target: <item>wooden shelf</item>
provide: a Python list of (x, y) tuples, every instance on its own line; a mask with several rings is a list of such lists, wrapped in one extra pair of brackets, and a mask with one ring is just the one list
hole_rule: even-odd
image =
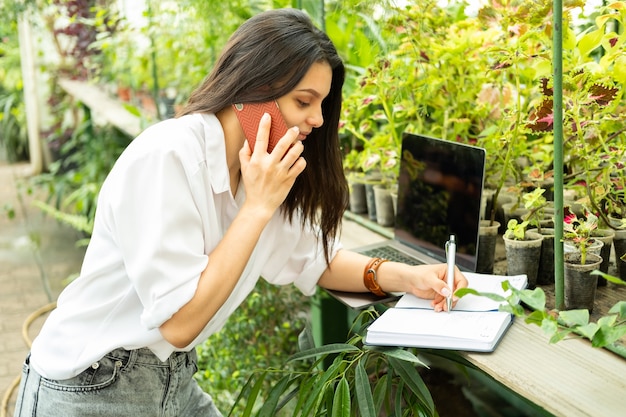
[(69, 94), (89, 108), (95, 121), (101, 123), (111, 124), (130, 136), (135, 137), (143, 130), (142, 119), (127, 110), (124, 104), (120, 101), (111, 97), (98, 86), (84, 81), (79, 81), (67, 79), (59, 79), (60, 86)]
[[(593, 348), (587, 341), (573, 338), (550, 345), (548, 338), (538, 326), (527, 324), (517, 318), (494, 352), (490, 353), (460, 353), (464, 358), (487, 375), (548, 412), (557, 416), (586, 416), (621, 417), (626, 409), (626, 359), (606, 349)], [(386, 239), (386, 237), (367, 227), (367, 223), (363, 219), (352, 221), (353, 214), (344, 217), (341, 240), (346, 248), (352, 248)], [(610, 285), (598, 288), (603, 297), (620, 296), (626, 289), (618, 289)], [(503, 245), (497, 248), (497, 255), (502, 263)], [(599, 314), (604, 302), (598, 308), (594, 308), (594, 314)], [(501, 274), (501, 270), (493, 272)], [(497, 267), (503, 268), (501, 263)]]

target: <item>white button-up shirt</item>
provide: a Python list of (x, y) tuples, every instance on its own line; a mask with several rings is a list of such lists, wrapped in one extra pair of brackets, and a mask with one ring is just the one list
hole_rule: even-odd
[[(193, 297), (200, 275), (209, 262), (228, 262), (228, 259), (211, 259), (209, 255), (223, 237), (245, 200), (245, 191), (241, 182), (234, 199), (230, 187), (230, 180), (226, 160), (223, 128), (215, 116), (195, 114), (157, 123), (138, 136), (121, 155), (103, 185), (99, 195), (94, 229), (79, 277), (62, 292), (57, 307), (47, 320), (31, 348), (31, 364), (42, 376), (53, 379), (70, 379), (116, 348), (134, 349), (148, 347), (163, 361), (177, 349), (166, 341), (158, 328)], [(242, 275), (229, 298), (194, 341), (183, 350), (189, 351), (223, 326), (229, 316), (253, 289), (260, 276), (272, 283), (283, 285), (293, 283), (305, 294), (313, 295), (318, 279), (326, 267), (321, 243), (311, 229), (303, 228), (297, 215), (291, 224), (277, 212), (263, 231)], [(331, 256), (340, 249), (337, 242)]]

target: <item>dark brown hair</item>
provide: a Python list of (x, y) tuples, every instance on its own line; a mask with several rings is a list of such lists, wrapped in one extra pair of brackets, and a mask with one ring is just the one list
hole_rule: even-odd
[(282, 206), (281, 210), (290, 222), (296, 210), (302, 210), (303, 228), (308, 223), (319, 226), (326, 259), (328, 263), (332, 243), (339, 233), (342, 216), (347, 206), (348, 186), (343, 172), (338, 130), (342, 99), (341, 91), (345, 75), (344, 66), (332, 42), (324, 32), (315, 27), (309, 17), (302, 11), (295, 9), (277, 9), (264, 12), (253, 17), (241, 25), (230, 38), (212, 71), (199, 87), (192, 93), (186, 106), (177, 116), (199, 112), (215, 113), (235, 103), (246, 102), (263, 102), (276, 99), (292, 91), (315, 62), (326, 62), (332, 67), (332, 79), (330, 93), (322, 102), (323, 126), (313, 130), (307, 139), (303, 155), (307, 162), (307, 167), (297, 180)]

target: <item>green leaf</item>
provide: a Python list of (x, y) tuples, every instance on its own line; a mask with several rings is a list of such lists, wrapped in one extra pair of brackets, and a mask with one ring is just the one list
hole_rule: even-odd
[(546, 302), (546, 297), (544, 291), (538, 287), (532, 290), (523, 290), (518, 293), (521, 301), (527, 305), (534, 310), (544, 310)]
[(279, 401), (280, 397), (285, 391), (291, 382), (290, 376), (286, 375), (278, 381), (278, 382), (270, 391), (265, 403), (263, 405), (256, 416), (260, 417), (274, 417), (277, 413), (277, 405)]
[(357, 362), (355, 369), (355, 391), (360, 417), (376, 417), (373, 398), (369, 379), (362, 360)]
[(332, 417), (350, 417), (351, 402), (350, 397), (350, 392), (349, 385), (345, 377), (342, 377), (339, 382), (334, 395), (333, 402), (332, 413)]
[(534, 324), (540, 326), (542, 325), (544, 320), (546, 317), (545, 313), (542, 311), (533, 311), (526, 317), (525, 322), (529, 324)]
[(260, 375), (257, 381), (253, 385), (249, 394), (246, 401), (246, 406), (242, 415), (242, 417), (247, 417), (251, 415), (254, 406), (258, 395), (263, 385), (263, 383), (267, 374), (267, 370)]
[(615, 60), (615, 64), (612, 71), (613, 78), (620, 83), (626, 83), (626, 56), (620, 55)]
[(394, 413), (395, 416), (401, 416), (403, 407), (405, 405), (404, 403), (402, 394), (403, 394), (405, 384), (403, 380), (400, 380), (396, 389), (394, 405), (395, 408)]
[(576, 310), (567, 310), (559, 312), (559, 318), (563, 320), (568, 327), (583, 326), (589, 323), (589, 311), (586, 309), (580, 309)]
[(322, 374), (312, 378), (313, 382), (311, 389), (303, 392), (305, 396), (306, 400), (302, 409), (303, 410), (302, 415), (306, 416), (310, 414), (312, 410), (316, 408), (318, 404), (322, 401), (326, 388), (329, 384), (329, 381), (334, 380), (337, 376), (341, 374), (341, 370), (346, 363), (338, 358), (328, 367), (328, 369)]
[(428, 367), (429, 366), (412, 353), (402, 348), (394, 347), (373, 347), (372, 350), (378, 351), (384, 355), (388, 357), (393, 357), (400, 360), (413, 363), (420, 365), (424, 367)]
[(574, 31), (568, 25), (564, 27), (563, 28), (562, 36), (563, 49), (566, 50), (571, 50), (575, 48), (576, 44), (576, 37)]
[(387, 392), (387, 388), (391, 379), (388, 374), (384, 374), (378, 379), (374, 387), (373, 394), (374, 403), (375, 407), (376, 415), (378, 415), (385, 401), (388, 397)]
[(599, 270), (595, 270), (590, 273), (593, 275), (598, 275), (610, 282), (617, 285), (626, 285), (626, 282), (617, 277), (610, 275)]
[(525, 313), (524, 307), (523, 307), (517, 303), (515, 304), (506, 304), (502, 305), (499, 307), (499, 311), (509, 312), (517, 317), (524, 317), (526, 312)]
[(604, 34), (604, 30), (598, 29), (585, 34), (581, 37), (578, 43), (578, 48), (581, 56), (584, 57), (588, 56), (591, 52), (600, 46)]
[(342, 343), (337, 343), (335, 344), (330, 344), (311, 349), (301, 352), (296, 353), (289, 358), (288, 361), (292, 361), (301, 360), (312, 358), (316, 358), (320, 356), (332, 354), (336, 353), (357, 352), (361, 350), (353, 345)]
[(564, 331), (555, 331), (550, 338), (549, 342), (554, 344), (562, 340), (568, 335), (572, 332), (568, 330)]
[[(314, 402), (313, 396), (315, 396), (315, 400), (319, 394), (319, 393), (312, 391), (315, 384), (315, 376), (313, 376), (304, 380), (300, 385), (300, 395), (298, 396), (298, 400), (294, 408), (293, 414), (298, 415), (302, 409), (303, 410), (306, 405), (307, 400)], [(306, 415), (304, 412), (301, 415)]]
[(588, 324), (576, 327), (576, 331), (581, 335), (589, 340), (593, 340), (594, 336), (598, 330), (599, 328), (598, 324), (594, 323), (588, 323)]
[(435, 409), (434, 402), (430, 393), (430, 392), (415, 367), (406, 362), (390, 357), (388, 359), (390, 365), (394, 370), (403, 380), (416, 396), (417, 400), (421, 403), (433, 414)]
[(549, 316), (542, 320), (540, 325), (542, 330), (547, 334), (555, 334), (558, 330), (558, 324), (554, 318), (553, 320), (553, 318)]
[(476, 295), (480, 295), (480, 294), (477, 290), (470, 288), (460, 288), (455, 291), (455, 295), (459, 297), (462, 297), (468, 294)]
[(617, 320), (617, 316), (615, 315), (609, 315), (601, 317), (597, 320), (597, 324), (601, 327), (610, 327), (614, 326)]
[(499, 294), (483, 292), (479, 292), (471, 288), (458, 288), (454, 294), (459, 297), (462, 297), (468, 294), (485, 297), (497, 301), (505, 301), (506, 298)]
[(614, 327), (601, 327), (595, 334), (592, 340), (592, 347), (604, 347), (613, 343), (622, 338), (626, 333), (626, 326), (621, 325)]
[(613, 314), (617, 313), (622, 319), (626, 317), (626, 301), (618, 301), (609, 311), (609, 313)]
[(128, 112), (135, 116), (140, 117), (141, 117), (141, 112), (139, 108), (133, 105), (125, 103), (123, 106)]

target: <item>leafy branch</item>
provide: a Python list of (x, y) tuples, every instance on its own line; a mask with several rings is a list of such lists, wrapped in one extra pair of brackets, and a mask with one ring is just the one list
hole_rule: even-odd
[[(309, 366), (305, 371), (293, 371), (277, 369), (262, 369), (252, 374), (236, 399), (235, 406), (245, 399), (245, 408), (243, 416), (274, 416), (282, 410), (293, 416), (325, 415), (332, 416), (378, 416), (383, 409), (387, 414), (437, 416), (433, 399), (418, 370), (427, 366), (417, 355), (415, 348), (378, 347), (363, 345), (365, 329), (379, 314), (373, 307), (361, 313), (355, 320), (353, 325), (358, 327), (346, 343), (337, 343), (315, 347), (307, 329), (299, 339), (301, 351), (289, 358), (288, 362), (303, 362)], [(264, 379), (271, 373), (283, 373), (282, 377), (274, 386), (265, 399), (259, 397)], [(330, 365), (324, 366), (330, 360)]]
[[(519, 318), (523, 318), (526, 323), (539, 326), (549, 338), (549, 343), (556, 343), (571, 335), (590, 340), (592, 347), (603, 348), (614, 348), (617, 341), (626, 335), (626, 301), (619, 301), (609, 310), (607, 315), (602, 317), (596, 322), (591, 322), (588, 309), (568, 310), (560, 311), (546, 308), (546, 294), (541, 288), (519, 290), (510, 285), (508, 281), (503, 281), (502, 288), (506, 291), (510, 291), (510, 295), (506, 297), (497, 294), (487, 293), (481, 293), (473, 289), (465, 288), (457, 290), (455, 294), (460, 297), (469, 294), (484, 296), (496, 301), (506, 303), (500, 307), (500, 311), (507, 311)], [(596, 270), (592, 272), (617, 285), (626, 285), (626, 282), (608, 274)], [(526, 310), (523, 305), (527, 306), (531, 311)]]

